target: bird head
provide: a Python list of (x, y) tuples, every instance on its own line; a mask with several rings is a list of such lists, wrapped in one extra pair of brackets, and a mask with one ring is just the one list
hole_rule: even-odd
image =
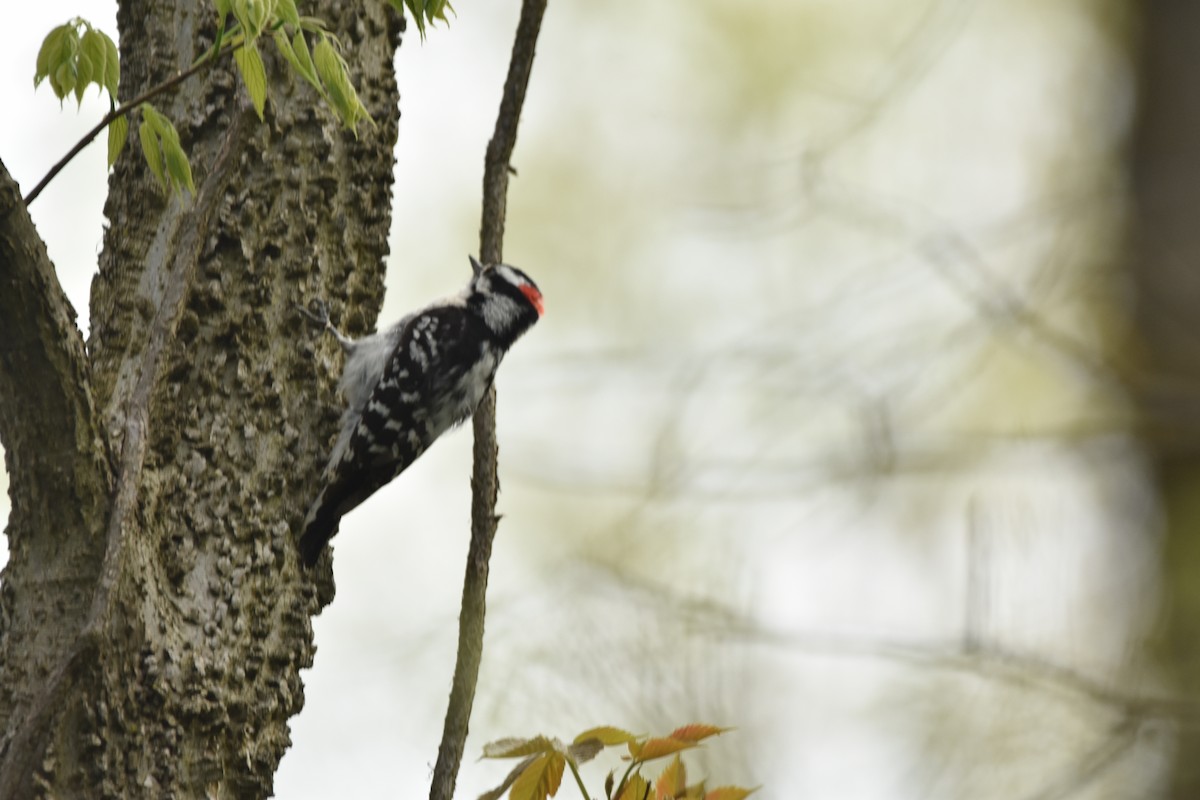
[(470, 287), (472, 302), (477, 304), (486, 324), (495, 332), (513, 342), (537, 321), (544, 312), (543, 296), (535, 282), (520, 269), (507, 264), (483, 265), (473, 257), (469, 257), (473, 271)]

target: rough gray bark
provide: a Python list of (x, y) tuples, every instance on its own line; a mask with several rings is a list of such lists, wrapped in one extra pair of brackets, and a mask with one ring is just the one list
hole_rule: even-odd
[[(1131, 155), (1134, 209), (1133, 245), (1129, 273), (1137, 291), (1137, 323), (1144, 359), (1140, 402), (1166, 514), (1164, 569), (1164, 622), (1161, 641), (1164, 660), (1174, 671), (1179, 690), (1188, 698), (1200, 698), (1200, 594), (1195, 589), (1200, 576), (1200, 448), (1196, 409), (1200, 399), (1200, 281), (1197, 277), (1200, 260), (1200, 230), (1195, 219), (1200, 200), (1200, 54), (1195, 33), (1200, 30), (1200, 5), (1190, 0), (1150, 0), (1141, 4), (1143, 15), (1139, 115)], [(1191, 724), (1180, 727), (1170, 796), (1182, 800), (1200, 797), (1200, 730)]]
[[(285, 76), (274, 58), (266, 124), (259, 123), (226, 61), (156, 104), (175, 121), (195, 172), (198, 194), (184, 202), (161, 195), (133, 142), (110, 176), (107, 235), (91, 297), (91, 335), (85, 352), (67, 303), (10, 178), (0, 169), (0, 410), (13, 504), (0, 616), (0, 797), (262, 797), (270, 794), (275, 769), (289, 742), (287, 721), (304, 702), (298, 671), (313, 661), (310, 617), (333, 596), (330, 573), (300, 571), (292, 538), (310, 496), (337, 417), (332, 380), (339, 359), (333, 344), (312, 337), (293, 307), (319, 295), (331, 301), (346, 330), (363, 333), (373, 322), (381, 301), (398, 99), (392, 63), (403, 22), (384, 3), (344, 4), (326, 0), (306, 8), (339, 34), (364, 103), (379, 126), (344, 131), (305, 84)], [(211, 43), (215, 20), (208, 0), (121, 0), (122, 95), (131, 96), (185, 68)]]

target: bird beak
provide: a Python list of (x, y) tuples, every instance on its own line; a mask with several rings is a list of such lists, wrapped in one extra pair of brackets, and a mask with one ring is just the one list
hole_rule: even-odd
[(472, 255), (468, 256), (474, 275), (478, 276), (484, 269), (483, 265)]

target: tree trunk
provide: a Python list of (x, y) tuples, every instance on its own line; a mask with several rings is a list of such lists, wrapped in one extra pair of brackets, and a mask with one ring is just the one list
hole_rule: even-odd
[[(1165, 511), (1163, 660), (1172, 667), (1180, 690), (1188, 697), (1200, 696), (1200, 593), (1195, 589), (1200, 578), (1200, 439), (1197, 435), (1197, 406), (1200, 396), (1200, 230), (1195, 219), (1200, 197), (1200, 54), (1196, 44), (1200, 23), (1200, 5), (1190, 0), (1150, 0), (1144, 3), (1139, 114), (1131, 155), (1134, 209), (1133, 249), (1129, 271), (1137, 291), (1136, 314), (1147, 378), (1139, 397)], [(1200, 730), (1183, 725), (1176, 754), (1171, 797), (1190, 800), (1200, 796)]]
[[(332, 382), (340, 361), (335, 344), (317, 338), (294, 307), (323, 296), (349, 333), (370, 328), (382, 299), (398, 100), (392, 61), (404, 23), (385, 3), (345, 4), (326, 0), (306, 9), (338, 34), (361, 98), (379, 127), (360, 126), (358, 138), (340, 126), (306, 83), (292, 78), (269, 56), (270, 91), (265, 124), (258, 121), (228, 59), (188, 82), (157, 106), (175, 121), (196, 176), (197, 194), (182, 200), (162, 194), (132, 141), (111, 174), (106, 214), (111, 222), (91, 295), (91, 333), (87, 349), (9, 174), (0, 166), (0, 427), (11, 483), (10, 555), (0, 602), (0, 797), (262, 797), (270, 794), (275, 769), (289, 743), (287, 721), (304, 703), (298, 672), (313, 661), (311, 618), (333, 595), (328, 564), (308, 574), (299, 569), (293, 537), (313, 492), (338, 417)], [(130, 97), (191, 64), (215, 36), (215, 17), (209, 0), (122, 0), (119, 11), (123, 97)]]

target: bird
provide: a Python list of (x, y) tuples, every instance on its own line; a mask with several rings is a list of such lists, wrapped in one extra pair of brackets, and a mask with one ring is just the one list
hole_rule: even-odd
[(297, 549), (306, 568), (314, 566), (339, 527), (340, 519), (404, 471), (443, 434), (469, 418), (485, 395), (505, 354), (544, 314), (544, 300), (538, 285), (523, 271), (505, 263), (483, 264), (469, 255), (472, 273), (468, 286), (459, 293), (409, 313), (385, 330), (356, 340), (344, 335), (330, 322), (327, 306), (318, 301), (316, 314), (301, 307), (302, 313), (334, 335), (347, 356), (338, 387), (348, 403), (340, 421), (340, 430), (322, 474), (322, 487), (308, 509)]

